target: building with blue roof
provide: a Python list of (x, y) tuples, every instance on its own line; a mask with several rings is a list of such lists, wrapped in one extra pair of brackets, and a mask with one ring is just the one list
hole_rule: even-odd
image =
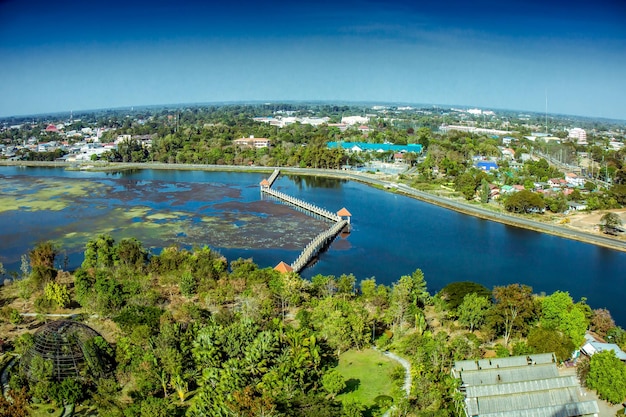
[(475, 163), (476, 167), (486, 172), (499, 169), (498, 168), (498, 166), (496, 162), (492, 161), (479, 161)]
[(351, 152), (377, 152), (381, 153), (386, 152), (398, 152), (405, 153), (409, 152), (418, 153), (418, 154), (422, 152), (422, 145), (420, 144), (397, 145), (384, 143), (383, 144), (360, 142), (333, 142), (327, 142), (327, 147), (330, 149), (334, 149), (339, 148)]

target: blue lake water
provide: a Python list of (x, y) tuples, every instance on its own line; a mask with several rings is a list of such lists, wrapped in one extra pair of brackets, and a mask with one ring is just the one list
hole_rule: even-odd
[[(626, 326), (626, 311), (620, 306), (625, 293), (626, 253), (479, 219), (350, 181), (281, 175), (276, 182), (274, 188), (332, 211), (345, 207), (352, 213), (352, 232), (345, 238), (337, 238), (316, 263), (302, 272), (302, 276), (354, 274), (359, 280), (375, 276), (379, 283), (389, 284), (419, 268), (424, 272), (431, 294), (451, 282), (465, 280), (478, 282), (488, 287), (518, 282), (530, 285), (536, 293), (551, 293), (557, 290), (569, 291), (575, 300), (586, 297), (592, 308), (608, 308), (619, 325)], [(21, 176), (60, 177), (68, 179), (102, 181), (115, 192), (115, 200), (97, 201), (97, 196), (86, 196), (77, 204), (93, 205), (93, 211), (81, 211), (79, 206), (59, 213), (10, 211), (0, 212), (0, 228), (2, 236), (19, 226), (34, 225), (37, 231), (8, 242), (5, 238), (0, 240), (0, 259), (8, 269), (19, 269), (19, 255), (27, 252), (38, 240), (59, 239), (63, 230), (86, 215), (103, 216), (113, 207), (131, 208), (140, 205), (158, 213), (181, 212), (196, 222), (207, 221), (196, 216), (220, 216), (235, 228), (220, 234), (194, 234), (187, 228), (177, 236), (166, 235), (173, 230), (164, 230), (162, 240), (190, 247), (208, 245), (219, 251), (231, 261), (239, 257), (251, 258), (262, 267), (274, 266), (282, 260), (290, 263), (296, 258), (302, 243), (325, 228), (324, 223), (261, 196), (258, 185), (265, 175), (253, 173), (224, 173), (193, 171), (144, 170), (120, 174), (63, 171), (64, 169), (0, 167), (0, 181)], [(285, 233), (263, 234), (255, 222), (276, 229), (270, 221), (276, 216), (289, 217), (292, 225), (283, 225)], [(249, 244), (238, 238), (229, 243), (229, 234), (251, 229)], [(69, 267), (75, 267), (83, 260), (79, 249), (69, 253)], [(116, 238), (122, 237), (135, 231), (118, 227)], [(232, 215), (233, 209), (240, 215), (249, 213), (247, 223)], [(155, 187), (148, 200), (142, 189)], [(293, 222), (303, 228), (302, 237), (293, 227)], [(156, 250), (159, 242), (143, 242)], [(205, 189), (216, 195), (201, 195)], [(156, 193), (164, 198), (153, 198)]]

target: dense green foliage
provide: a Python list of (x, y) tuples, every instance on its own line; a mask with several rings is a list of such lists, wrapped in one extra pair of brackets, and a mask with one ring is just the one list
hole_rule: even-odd
[[(171, 247), (153, 256), (134, 238), (116, 242), (108, 236), (97, 236), (86, 245), (84, 265), (72, 274), (60, 274), (51, 266), (55, 249), (45, 243), (30, 253), (32, 272), (25, 282), (38, 281), (37, 267), (47, 266), (52, 272), (46, 286), (35, 291), (32, 297), (49, 297), (56, 302), (47, 311), (78, 302), (82, 312), (98, 314), (98, 322), (113, 334), (113, 349), (100, 337), (84, 347), (106, 358), (112, 369), (92, 369), (91, 375), (111, 375), (96, 381), (88, 376), (60, 381), (51, 379), (49, 362), (37, 359), (33, 365), (40, 381), (34, 384), (15, 374), (10, 380), (12, 389), (28, 388), (28, 397), (59, 404), (88, 400), (102, 416), (155, 415), (240, 416), (374, 416), (393, 403), (405, 416), (450, 416), (458, 414), (460, 395), (450, 369), (456, 360), (480, 358), (487, 342), (498, 356), (554, 351), (559, 361), (568, 359), (590, 323), (617, 344), (626, 345), (626, 332), (616, 327), (606, 310), (592, 312), (583, 300), (575, 304), (569, 294), (558, 291), (549, 296), (537, 297), (528, 286), (514, 284), (489, 290), (479, 284), (468, 282), (451, 283), (433, 298), (428, 291), (424, 274), (419, 269), (388, 286), (377, 284), (375, 277), (358, 282), (352, 274), (337, 277), (317, 275), (308, 281), (293, 273), (282, 274), (270, 268), (261, 269), (250, 260), (238, 259), (228, 264), (223, 257), (207, 248), (188, 250)], [(363, 404), (341, 394), (355, 385), (337, 373), (338, 356), (347, 351), (364, 349), (374, 345), (397, 352), (411, 363), (413, 382), (408, 399), (399, 389)], [(603, 390), (603, 362), (592, 362), (588, 369), (590, 387)], [(13, 342), (15, 352), (25, 352), (34, 341), (28, 332)], [(405, 371), (401, 370), (389, 377), (400, 384)], [(12, 309), (3, 309), (3, 320), (11, 321)], [(613, 391), (603, 395), (615, 399)]]
[(596, 390), (600, 398), (608, 401), (614, 404), (621, 403), (626, 397), (626, 365), (617, 358), (612, 350), (608, 350), (592, 355), (590, 362), (590, 368), (586, 378), (586, 385)]

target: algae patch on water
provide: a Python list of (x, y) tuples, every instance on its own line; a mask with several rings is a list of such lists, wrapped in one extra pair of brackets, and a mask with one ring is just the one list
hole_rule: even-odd
[(51, 178), (24, 178), (4, 177), (3, 186), (0, 192), (0, 212), (17, 210), (26, 211), (37, 211), (46, 210), (59, 211), (65, 209), (74, 202), (76, 198), (96, 195), (102, 193), (106, 187), (101, 183), (89, 181)]

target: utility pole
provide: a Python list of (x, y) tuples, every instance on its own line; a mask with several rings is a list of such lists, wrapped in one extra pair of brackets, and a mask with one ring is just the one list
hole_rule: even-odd
[(546, 136), (548, 133), (548, 90), (546, 87)]

